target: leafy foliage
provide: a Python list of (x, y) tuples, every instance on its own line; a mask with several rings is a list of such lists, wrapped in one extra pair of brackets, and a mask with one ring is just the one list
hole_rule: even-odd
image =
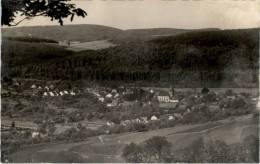
[(217, 140), (212, 141), (214, 140), (205, 141), (201, 138), (200, 138), (196, 140), (189, 146), (185, 149), (182, 158), (178, 160), (183, 162), (202, 163), (209, 163), (207, 162), (213, 163), (242, 162), (258, 162), (258, 154), (259, 144), (257, 138), (253, 136), (249, 136), (247, 137), (246, 137), (243, 143), (239, 143), (232, 145), (227, 145), (225, 142)]
[(123, 156), (127, 163), (128, 162), (132, 162), (137, 163), (141, 162), (143, 163), (162, 162), (171, 162), (171, 155), (170, 151), (171, 147), (172, 146), (170, 142), (167, 141), (165, 137), (155, 136), (145, 141), (139, 145), (132, 143), (128, 145), (124, 148), (122, 156)]
[[(30, 19), (37, 16), (41, 16), (50, 17), (51, 21), (56, 20), (61, 24), (59, 25), (63, 25), (63, 20), (68, 17), (70, 17), (72, 22), (73, 20), (75, 15), (78, 16), (84, 17), (88, 14), (85, 11), (80, 8), (76, 8), (74, 4), (68, 3), (72, 0), (14, 0), (3, 0), (1, 4), (2, 4), (2, 25), (15, 26), (22, 22), (22, 21), (26, 19)], [(16, 23), (14, 23), (15, 17), (16, 19), (17, 14), (24, 17), (24, 18)]]

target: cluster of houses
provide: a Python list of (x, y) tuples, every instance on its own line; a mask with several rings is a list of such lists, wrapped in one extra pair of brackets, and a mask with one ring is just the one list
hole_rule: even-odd
[[(147, 124), (154, 121), (158, 121), (160, 120), (160, 118), (154, 115), (150, 117), (150, 119), (147, 118), (149, 117), (142, 117), (130, 120), (122, 120), (120, 123), (120, 125), (125, 126), (137, 123)], [(190, 109), (188, 112), (180, 113), (175, 113), (171, 115), (162, 116), (161, 120), (162, 119), (173, 120), (173, 121), (176, 120), (182, 120), (185, 114), (190, 113)], [(113, 122), (108, 121), (106, 124), (108, 126), (113, 126), (116, 124)]]
[(87, 91), (96, 97), (101, 103), (105, 103), (107, 107), (126, 106), (130, 106), (136, 104), (137, 102), (141, 102), (143, 106), (144, 105), (150, 105), (155, 102), (158, 103), (160, 108), (173, 108), (178, 104), (179, 100), (175, 97), (174, 92), (172, 88), (167, 91), (154, 91), (153, 89), (145, 90), (138, 88), (128, 88), (121, 86), (120, 88), (114, 89), (102, 88), (98, 89), (88, 88)]
[(51, 84), (52, 85), (41, 87), (43, 86), (39, 85), (38, 86), (34, 84), (32, 84), (30, 88), (34, 91), (33, 92), (32, 94), (35, 96), (52, 97), (58, 96), (62, 96), (69, 95), (74, 96), (77, 94), (72, 90), (60, 90), (57, 88), (55, 88), (55, 86)]

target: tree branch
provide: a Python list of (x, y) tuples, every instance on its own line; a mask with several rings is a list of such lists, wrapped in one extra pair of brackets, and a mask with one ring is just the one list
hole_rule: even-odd
[(20, 24), (22, 22), (27, 19), (30, 19), (30, 17), (26, 17), (22, 19), (21, 20), (14, 24), (10, 24), (9, 26), (16, 26)]

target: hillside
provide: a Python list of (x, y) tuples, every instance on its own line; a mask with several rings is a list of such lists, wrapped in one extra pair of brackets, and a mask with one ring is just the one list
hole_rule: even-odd
[(113, 38), (113, 41), (117, 42), (121, 42), (123, 41), (127, 42), (134, 41), (146, 41), (161, 37), (178, 35), (179, 34), (184, 33), (190, 31), (190, 30), (177, 29), (171, 28), (155, 28), (151, 29), (138, 29), (124, 30), (122, 34), (118, 35), (116, 38)]
[(14, 37), (29, 36), (38, 38), (51, 39), (57, 41), (69, 40), (76, 41), (86, 42), (91, 41), (108, 39), (113, 38), (122, 32), (122, 30), (110, 27), (97, 25), (69, 25), (65, 26), (41, 26), (27, 27), (5, 28), (2, 29), (2, 35), (5, 36)]
[[(175, 154), (183, 155), (182, 154), (181, 150), (190, 146), (193, 142), (199, 138), (203, 138), (204, 140), (215, 139), (220, 141), (224, 141), (228, 145), (235, 145), (244, 142), (246, 137), (251, 136), (258, 137), (257, 123), (252, 118), (248, 118), (244, 117), (233, 120), (224, 120), (217, 122), (219, 123), (214, 122), (203, 124), (178, 126), (174, 127), (144, 132), (129, 133), (113, 135), (105, 135), (97, 137), (92, 137), (85, 141), (66, 143), (53, 143), (55, 144), (48, 143), (25, 148), (20, 151), (11, 154), (12, 162), (30, 162), (33, 156), (34, 162), (66, 162), (70, 161), (77, 162), (109, 162), (114, 163), (119, 162), (123, 163), (124, 161), (121, 156), (122, 151), (126, 144), (132, 143), (139, 143), (154, 136), (165, 136), (170, 143), (174, 144), (171, 151)], [(210, 129), (208, 125), (214, 125)], [(186, 129), (186, 133), (182, 131)], [(100, 138), (104, 140), (101, 142)]]
[[(153, 33), (161, 34), (166, 36), (146, 41), (142, 40), (134, 40), (123, 38), (129, 42), (122, 41), (118, 46), (100, 50), (91, 50), (76, 52), (72, 52), (64, 49), (54, 44), (39, 44), (35, 43), (31, 44), (17, 41), (3, 40), (3, 45), (2, 49), (4, 58), (3, 61), (5, 68), (9, 68), (9, 75), (16, 76), (50, 79), (57, 79), (78, 80), (82, 79), (102, 81), (114, 81), (135, 82), (140, 81), (159, 85), (164, 84), (168, 85), (173, 84), (180, 87), (200, 87), (206, 85), (209, 87), (258, 87), (258, 29), (230, 30), (218, 30), (212, 29), (193, 31), (167, 36), (172, 29), (151, 29), (146, 32), (143, 30), (132, 30), (136, 33), (142, 33), (146, 35)], [(33, 49), (38, 49), (35, 51), (30, 51)]]
[(17, 38), (20, 40), (25, 37), (39, 38), (57, 41), (69, 40), (76, 41), (85, 42), (103, 40), (111, 40), (116, 43), (138, 41), (146, 41), (151, 40), (157, 38), (168, 36), (173, 36), (184, 33), (192, 31), (218, 30), (220, 29), (207, 29), (189, 30), (170, 28), (161, 28), (141, 29), (137, 29), (123, 30), (111, 27), (98, 25), (93, 25), (88, 24), (84, 25), (77, 25), (55, 26), (41, 26), (25, 27), (3, 28), (2, 31), (2, 36), (10, 38)]

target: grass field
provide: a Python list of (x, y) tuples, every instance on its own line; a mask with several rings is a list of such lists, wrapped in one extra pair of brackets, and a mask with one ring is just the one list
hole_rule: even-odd
[(112, 43), (107, 40), (99, 40), (99, 41), (83, 42), (84, 43), (72, 44), (68, 49), (68, 50), (77, 51), (92, 50), (96, 50), (103, 49), (116, 46), (116, 45)]
[[(33, 160), (35, 162), (63, 162), (67, 160), (66, 162), (124, 162), (121, 157), (121, 153), (124, 146), (125, 145), (132, 142), (139, 143), (147, 139), (157, 135), (164, 136), (173, 144), (173, 151), (176, 152), (190, 145), (195, 140), (202, 136), (205, 139), (216, 139), (224, 141), (228, 144), (239, 143), (246, 137), (250, 135), (258, 136), (257, 120), (252, 119), (251, 115), (247, 115), (245, 116), (237, 117), (233, 119), (227, 119), (215, 122), (203, 124), (179, 126), (171, 128), (168, 128), (145, 132), (127, 133), (121, 134), (107, 135), (89, 138), (89, 140), (71, 143), (47, 144), (30, 147), (15, 153), (12, 156), (14, 162), (29, 162)], [(43, 158), (49, 156), (51, 158)], [(71, 153), (71, 155), (67, 154)]]

